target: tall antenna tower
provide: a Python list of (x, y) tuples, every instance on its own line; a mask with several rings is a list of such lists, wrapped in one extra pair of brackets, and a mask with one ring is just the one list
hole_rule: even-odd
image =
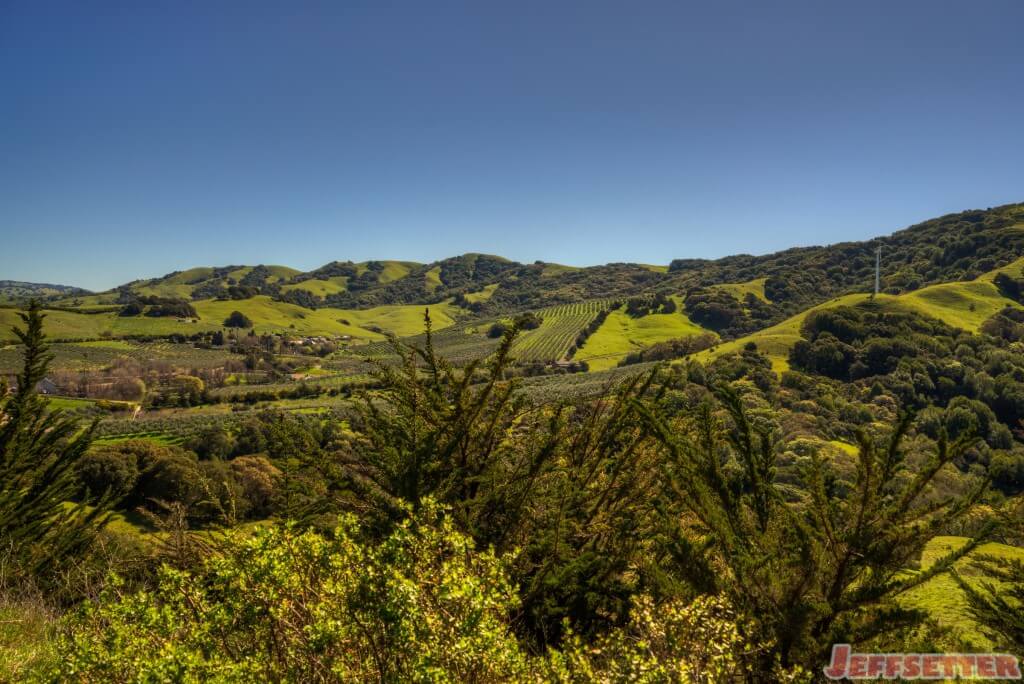
[(876, 271), (875, 276), (874, 295), (876, 298), (879, 293), (880, 289), (880, 267), (881, 253), (882, 249), (879, 245), (876, 250)]

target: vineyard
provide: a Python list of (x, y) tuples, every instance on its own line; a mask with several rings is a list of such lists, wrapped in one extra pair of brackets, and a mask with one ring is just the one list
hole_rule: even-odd
[(539, 311), (538, 315), (542, 318), (542, 323), (538, 328), (522, 332), (513, 347), (513, 354), (521, 361), (556, 361), (564, 358), (580, 332), (603, 310), (611, 304), (611, 300), (604, 299), (557, 306)]
[[(475, 328), (465, 328), (457, 325), (432, 333), (432, 342), (436, 353), (447, 361), (457, 366), (462, 366), (474, 360), (485, 358), (498, 348), (502, 340), (489, 338), (485, 334), (488, 325), (482, 324)], [(353, 348), (353, 352), (363, 359), (380, 359), (384, 360), (396, 358), (392, 343), (387, 341), (368, 344)], [(421, 348), (426, 342), (426, 335), (420, 334), (411, 337), (403, 338), (402, 343)]]
[(541, 403), (560, 402), (573, 399), (602, 396), (607, 394), (624, 381), (637, 375), (649, 371), (659, 364), (653, 363), (643, 363), (602, 371), (543, 376), (524, 379), (518, 391), (534, 402)]

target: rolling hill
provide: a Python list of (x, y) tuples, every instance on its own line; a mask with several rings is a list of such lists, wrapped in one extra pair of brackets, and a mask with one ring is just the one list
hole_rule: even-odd
[[(778, 368), (785, 368), (785, 358), (807, 313), (817, 308), (861, 302), (872, 285), (875, 246), (884, 246), (882, 303), (936, 317), (962, 329), (973, 330), (1007, 302), (992, 282), (999, 271), (1020, 271), (1024, 249), (1024, 205), (1014, 204), (985, 210), (972, 210), (930, 220), (874, 240), (793, 249), (762, 256), (738, 255), (715, 260), (677, 259), (668, 265), (614, 264), (579, 268), (541, 262), (524, 264), (492, 255), (472, 253), (428, 263), (401, 261), (333, 261), (307, 273), (284, 266), (202, 266), (134, 282), (97, 294), (69, 287), (8, 283), (6, 293), (45, 295), (51, 309), (47, 326), (56, 339), (79, 339), (186, 334), (219, 328), (230, 311), (242, 311), (260, 330), (349, 336), (364, 341), (380, 340), (381, 330), (411, 336), (420, 330), (423, 306), (432, 306), (437, 330), (460, 318), (474, 324), (506, 318), (524, 311), (556, 311), (558, 307), (665, 295), (677, 301), (678, 312), (631, 319), (621, 312), (611, 314), (576, 356), (598, 370), (616, 365), (624, 355), (654, 343), (711, 329), (725, 341), (699, 358), (713, 358), (752, 341), (769, 354)], [(534, 360), (557, 361), (588, 321), (581, 315), (548, 322), (540, 332), (525, 334), (519, 350)], [(198, 317), (118, 316), (133, 301), (143, 315), (162, 301), (187, 301)], [(732, 307), (726, 323), (689, 306), (701, 296), (713, 307)], [(10, 308), (0, 310), (3, 337), (16, 317)], [(555, 341), (538, 344), (549, 332)]]

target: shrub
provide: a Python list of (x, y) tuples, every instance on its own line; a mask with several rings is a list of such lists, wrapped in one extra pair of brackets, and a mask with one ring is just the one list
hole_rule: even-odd
[(231, 328), (252, 328), (254, 324), (249, 318), (239, 311), (234, 311), (224, 320), (224, 326)]
[(404, 523), (381, 543), (362, 545), (353, 519), (346, 519), (332, 539), (291, 528), (263, 528), (248, 538), (236, 537), (222, 558), (208, 558), (196, 575), (163, 568), (156, 591), (122, 594), (115, 583), (96, 604), (87, 606), (71, 624), (70, 632), (60, 641), (56, 678), (89, 681), (173, 680), (178, 681), (482, 681), (519, 678), (526, 674), (526, 658), (509, 632), (507, 617), (516, 604), (516, 595), (505, 574), (503, 561), (489, 552), (475, 552), (468, 538), (454, 531), (447, 519), (433, 525), (436, 512), (430, 509)]

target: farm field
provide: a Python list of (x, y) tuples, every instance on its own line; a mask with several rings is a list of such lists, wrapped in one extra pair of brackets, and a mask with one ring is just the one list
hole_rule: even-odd
[(708, 332), (690, 321), (682, 311), (681, 303), (675, 298), (679, 306), (677, 312), (669, 314), (652, 314), (637, 318), (627, 315), (623, 309), (612, 311), (597, 331), (590, 336), (586, 343), (574, 356), (575, 360), (586, 361), (592, 370), (603, 370), (615, 367), (627, 354), (659, 342)]
[(556, 306), (537, 312), (543, 321), (538, 328), (522, 332), (515, 342), (512, 349), (514, 356), (522, 361), (556, 361), (564, 358), (579, 333), (604, 309), (610, 305), (610, 300), (594, 300), (586, 302)]

